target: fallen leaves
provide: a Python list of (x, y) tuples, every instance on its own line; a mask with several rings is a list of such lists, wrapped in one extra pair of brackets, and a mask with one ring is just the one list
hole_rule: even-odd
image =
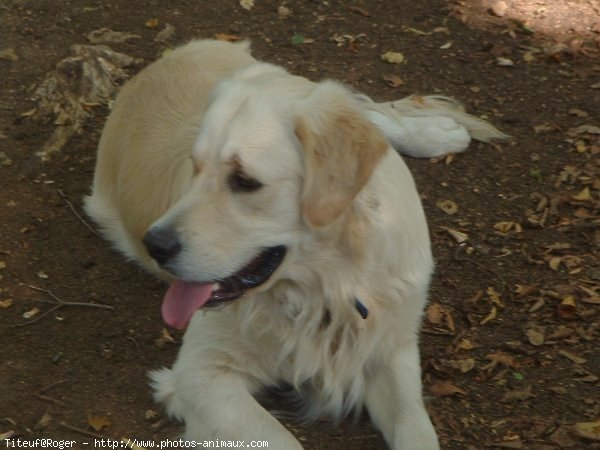
[(433, 327), (428, 331), (438, 334), (454, 334), (456, 331), (456, 327), (452, 312), (449, 308), (437, 303), (431, 303), (426, 310), (426, 317), (428, 321)]
[(0, 51), (0, 60), (10, 61), (11, 62), (15, 62), (19, 60), (18, 56), (13, 48), (6, 48), (1, 50)]
[(387, 75), (383, 75), (383, 80), (391, 87), (395, 88), (404, 85), (405, 83), (400, 77), (396, 75), (389, 74)]
[(87, 424), (96, 431), (100, 431), (105, 428), (111, 426), (111, 421), (107, 416), (101, 415), (96, 415), (88, 412)]
[(569, 295), (563, 299), (557, 306), (557, 312), (558, 316), (562, 319), (569, 320), (574, 320), (577, 316), (577, 310), (575, 300), (573, 296)]
[(13, 299), (6, 299), (4, 300), (0, 300), (0, 308), (4, 309), (8, 308), (13, 305)]
[(465, 242), (469, 239), (469, 237), (466, 233), (450, 228), (446, 228), (447, 233), (449, 234), (456, 243), (461, 244)]
[(575, 433), (579, 436), (585, 439), (596, 441), (600, 441), (600, 420), (597, 420), (593, 422), (576, 423), (573, 428)]
[(33, 308), (23, 313), (22, 317), (26, 319), (30, 319), (34, 317), (38, 314), (40, 313), (40, 309), (36, 307)]
[(448, 381), (437, 381), (429, 387), (430, 392), (435, 396), (441, 397), (448, 396), (463, 395), (461, 396), (467, 395), (467, 391), (453, 384)]
[(497, 310), (496, 306), (492, 306), (492, 308), (489, 313), (485, 318), (480, 321), (480, 325), (484, 325), (493, 320), (497, 317)]
[(557, 352), (561, 355), (576, 364), (583, 364), (587, 362), (587, 360), (572, 353), (561, 349)]
[(61, 150), (71, 137), (81, 129), (89, 114), (86, 105), (90, 105), (107, 103), (112, 97), (117, 86), (129, 77), (124, 68), (134, 64), (137, 60), (127, 55), (116, 52), (104, 46), (98, 45), (72, 45), (71, 50), (71, 55), (58, 63), (55, 68), (36, 89), (33, 96), (38, 105), (30, 115), (36, 119), (40, 120), (53, 115), (57, 125), (51, 137), (46, 141), (38, 155), (44, 160), (50, 159), (51, 155)]
[(531, 327), (526, 330), (525, 333), (530, 344), (536, 346), (542, 346), (545, 341), (545, 327)]
[(459, 207), (458, 206), (454, 201), (447, 199), (443, 199), (436, 202), (436, 206), (447, 215), (454, 215), (459, 211)]
[(494, 369), (497, 365), (501, 365), (510, 368), (515, 369), (519, 369), (520, 365), (515, 358), (501, 351), (495, 351), (497, 352), (490, 353), (485, 356), (485, 359), (491, 361), (490, 363), (483, 368), (483, 370), (489, 370)]
[(252, 10), (253, 9), (255, 5), (255, 1), (253, 0), (240, 0), (240, 2), (239, 3), (242, 8), (248, 11)]
[(389, 52), (387, 52), (380, 56), (382, 60), (391, 64), (402, 64), (405, 62), (405, 58), (403, 54), (399, 52), (387, 51)]
[(524, 401), (537, 396), (532, 392), (531, 386), (527, 386), (526, 388), (522, 389), (517, 389), (511, 390), (505, 393), (500, 400), (501, 403), (508, 403), (518, 401)]
[(522, 233), (523, 230), (521, 225), (519, 223), (511, 221), (501, 221), (494, 224), (493, 228), (500, 233), (505, 234), (503, 235), (509, 234), (512, 230), (516, 233)]

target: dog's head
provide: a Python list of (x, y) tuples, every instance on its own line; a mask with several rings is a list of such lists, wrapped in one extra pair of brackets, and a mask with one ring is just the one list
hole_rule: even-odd
[(183, 327), (196, 309), (233, 300), (255, 290), (267, 289), (286, 272), (282, 268), (307, 248), (306, 244), (317, 237), (321, 240), (350, 214), (355, 198), (368, 181), (377, 164), (389, 146), (380, 132), (364, 115), (358, 102), (347, 88), (330, 81), (314, 84), (267, 65), (258, 65), (224, 83), (216, 89), (192, 155), (195, 175), (180, 199), (149, 230), (143, 241), (152, 257), (178, 280), (173, 283), (163, 303), (163, 316), (172, 326)]

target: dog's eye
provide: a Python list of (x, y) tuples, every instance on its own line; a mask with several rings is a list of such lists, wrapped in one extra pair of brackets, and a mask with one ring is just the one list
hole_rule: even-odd
[(230, 174), (228, 180), (228, 184), (230, 188), (233, 192), (254, 192), (263, 187), (263, 184), (254, 178), (250, 177), (240, 170), (236, 170)]

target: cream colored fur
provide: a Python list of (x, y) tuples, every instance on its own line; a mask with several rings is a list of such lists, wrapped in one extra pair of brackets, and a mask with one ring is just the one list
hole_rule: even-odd
[[(422, 401), (418, 344), (418, 333), (433, 265), (426, 222), (414, 182), (405, 164), (388, 143), (402, 130), (401, 119), (385, 105), (377, 104), (333, 81), (314, 83), (269, 64), (256, 62), (249, 54), (248, 45), (197, 40), (166, 55), (140, 73), (121, 90), (101, 137), (92, 195), (86, 201), (87, 210), (118, 249), (156, 275), (172, 280), (148, 255), (140, 241), (151, 226), (175, 229), (182, 243), (181, 255), (169, 270), (190, 281), (229, 276), (266, 247), (283, 244), (289, 249), (283, 263), (267, 282), (223, 309), (196, 312), (185, 334), (175, 366), (152, 373), (156, 396), (173, 416), (185, 422), (187, 439), (268, 440), (270, 449), (301, 449), (300, 443), (253, 398), (265, 388), (288, 382), (306, 399), (301, 414), (309, 420), (328, 415), (336, 420), (364, 406), (392, 449), (431, 450), (440, 446)], [(264, 185), (256, 192), (231, 192), (226, 179), (235, 164)], [(436, 100), (431, 117), (470, 120), (467, 114)], [(370, 314), (363, 320), (353, 304), (358, 297)], [(479, 138), (494, 137), (495, 129), (483, 127)], [(419, 145), (418, 133), (410, 138)]]

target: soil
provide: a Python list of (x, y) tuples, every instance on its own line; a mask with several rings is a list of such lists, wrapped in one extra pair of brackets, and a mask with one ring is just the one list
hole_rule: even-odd
[[(81, 449), (96, 437), (166, 440), (181, 433), (181, 424), (169, 421), (152, 399), (146, 371), (173, 363), (182, 334), (164, 328), (159, 312), (164, 286), (116, 253), (84, 224), (81, 199), (89, 192), (98, 138), (109, 110), (106, 104), (86, 104), (89, 117), (62, 150), (44, 162), (37, 154), (57, 126), (54, 117), (35, 114), (34, 88), (91, 32), (102, 27), (139, 35), (111, 48), (143, 60), (126, 69), (130, 76), (169, 47), (196, 37), (213, 37), (218, 34), (252, 39), (255, 55), (313, 79), (336, 78), (381, 101), (418, 93), (442, 93), (459, 99), (471, 112), (486, 117), (512, 137), (509, 141), (495, 145), (473, 144), (467, 152), (437, 161), (408, 160), (422, 195), (429, 221), (437, 266), (422, 335), (422, 356), (426, 402), (445, 449), (520, 448), (532, 449), (600, 448), (598, 429), (582, 430), (583, 424), (600, 420), (599, 374), (600, 218), (599, 138), (600, 86), (599, 42), (600, 3), (596, 0), (524, 2), (369, 0), (288, 2), (256, 0), (254, 8), (246, 11), (237, 0), (215, 2), (139, 0), (4, 0), (0, 5), (0, 52), (0, 69), (0, 437), (73, 439)], [(306, 426), (285, 422), (308, 449), (384, 449), (383, 439), (366, 419), (336, 427), (325, 421)], [(406, 62), (396, 66), (380, 59), (386, 51), (402, 52)], [(167, 23), (175, 27), (174, 35), (163, 42), (154, 39)], [(23, 314), (39, 309), (29, 320)]]

